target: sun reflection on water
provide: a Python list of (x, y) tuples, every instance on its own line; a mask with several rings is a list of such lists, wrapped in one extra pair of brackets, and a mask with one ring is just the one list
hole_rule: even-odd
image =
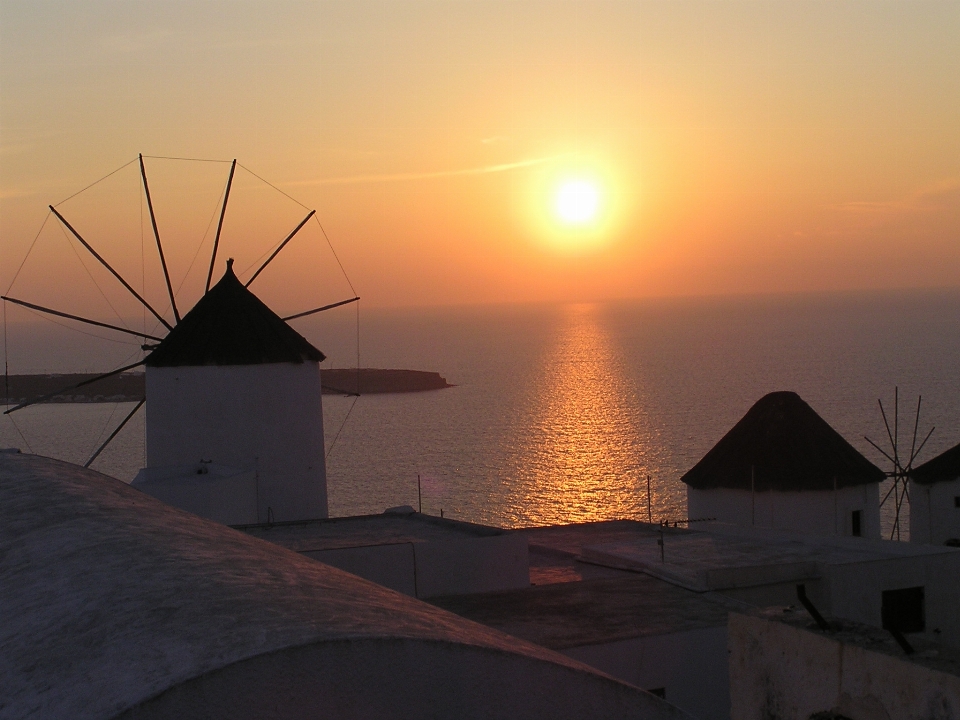
[(571, 305), (564, 308), (553, 346), (544, 355), (537, 383), (530, 396), (529, 413), (519, 428), (508, 486), (507, 523), (518, 525), (537, 525), (630, 517), (646, 515), (645, 461), (647, 433), (641, 432), (637, 394), (624, 374), (623, 361), (602, 323), (598, 321), (599, 305)]

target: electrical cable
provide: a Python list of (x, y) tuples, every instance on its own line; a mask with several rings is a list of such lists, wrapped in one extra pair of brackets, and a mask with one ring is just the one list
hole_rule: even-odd
[(26, 255), (21, 263), (5, 293), (3, 294), (8, 295), (27, 260), (32, 252), (37, 241), (52, 213), (49, 210), (42, 224), (30, 246)]
[(110, 177), (131, 164), (137, 162), (138, 158), (135, 158), (113, 171), (102, 177), (98, 180), (94, 182), (54, 205), (54, 207), (58, 207), (73, 198), (91, 188)]
[(102, 289), (93, 276), (67, 235), (63, 227), (59, 226), (66, 242), (73, 252), (98, 291), (114, 313), (121, 325), (130, 330), (130, 328), (109, 300)]
[(225, 163), (229, 164), (233, 160), (226, 160), (203, 158), (176, 157), (172, 156), (153, 156), (144, 154), (143, 158), (168, 160), (185, 161), (198, 162), (221, 163)]
[(333, 247), (331, 242), (318, 218), (315, 214), (314, 217), (325, 239), (343, 275), (355, 296), (358, 294), (354, 288), (336, 252)]
[(310, 211), (311, 209), (284, 191), (258, 175), (248, 168), (238, 162), (237, 165), (255, 177), (283, 195), (303, 208)]
[(350, 407), (337, 433), (331, 443), (325, 454), (325, 461), (330, 457), (337, 442), (360, 396), (359, 394), (355, 395)]

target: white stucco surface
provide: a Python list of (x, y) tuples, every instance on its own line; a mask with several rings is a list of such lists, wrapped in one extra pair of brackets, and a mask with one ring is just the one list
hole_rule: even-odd
[(33, 456), (0, 453), (0, 718), (292, 718), (451, 717), (474, 718), (683, 718), (681, 711), (639, 690), (598, 673), (564, 656), (484, 627), (271, 544), (166, 505), (114, 479), (66, 463)]
[(328, 516), (320, 372), (317, 362), (190, 367), (146, 367), (146, 388), (147, 468), (195, 464), (204, 461), (239, 468), (254, 468), (258, 480), (257, 522), (320, 518)]
[(880, 539), (879, 488), (877, 482), (827, 491), (808, 490), (803, 492), (769, 491), (752, 493), (747, 490), (721, 488), (704, 490), (687, 487), (688, 518), (712, 518), (719, 522), (830, 536), (852, 536), (852, 511), (861, 510), (861, 537)]
[(242, 531), (406, 594), (419, 598), (495, 591), (529, 586), (529, 563), (528, 542), (524, 536), (497, 528), (416, 513), (411, 511), (278, 524), (239, 527)]
[(734, 720), (808, 720), (817, 714), (830, 712), (858, 720), (957, 720), (960, 716), (960, 657), (935, 646), (918, 645), (914, 655), (906, 656), (888, 634), (878, 630), (846, 623), (841, 631), (830, 633), (821, 632), (803, 611), (772, 608), (756, 615), (731, 614), (729, 625), (731, 716)]
[(142, 468), (130, 485), (168, 504), (209, 519), (229, 525), (256, 522), (258, 514), (258, 480), (256, 468), (236, 469), (213, 463), (196, 463), (189, 465)]
[(608, 576), (573, 582), (554, 582), (519, 590), (432, 599), (431, 603), (509, 634), (558, 651), (641, 688), (664, 691), (666, 699), (701, 720), (727, 720), (729, 716), (728, 672), (726, 635), (729, 607), (742, 607), (722, 597), (690, 592), (640, 573), (614, 573)]
[(796, 603), (796, 584), (804, 584), (811, 599), (822, 612), (869, 625), (881, 626), (882, 592), (913, 587), (924, 587), (926, 628), (920, 636), (960, 648), (960, 549), (862, 538), (824, 537), (761, 528), (709, 523), (697, 530), (669, 529), (664, 532), (663, 555), (655, 535), (583, 547), (583, 558), (602, 565), (640, 571), (696, 592), (715, 591), (756, 606)]
[(929, 484), (911, 483), (910, 488), (910, 542), (940, 545), (951, 539), (960, 539), (960, 510), (955, 499), (960, 498), (960, 478), (950, 481), (946, 481)]
[(608, 674), (645, 689), (664, 689), (666, 699), (684, 709), (699, 720), (728, 720), (730, 701), (729, 677), (726, 671), (728, 658), (726, 625), (667, 634), (638, 637), (614, 642), (563, 649), (564, 654)]
[(305, 555), (412, 596), (422, 598), (444, 595), (486, 592), (529, 585), (526, 542), (523, 537), (504, 535), (495, 537), (435, 542), (416, 542), (324, 550), (306, 551)]

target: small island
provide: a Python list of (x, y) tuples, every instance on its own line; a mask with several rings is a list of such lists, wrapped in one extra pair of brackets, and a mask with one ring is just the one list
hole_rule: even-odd
[[(74, 386), (97, 377), (97, 374), (55, 374), (11, 375), (0, 379), (0, 400), (5, 404), (15, 404), (57, 393), (44, 401), (50, 403), (138, 402), (145, 394), (145, 373), (122, 373), (68, 391), (58, 392), (63, 388)], [(322, 394), (351, 395), (422, 392), (453, 387), (438, 372), (396, 369), (361, 368), (357, 369), (321, 369)]]

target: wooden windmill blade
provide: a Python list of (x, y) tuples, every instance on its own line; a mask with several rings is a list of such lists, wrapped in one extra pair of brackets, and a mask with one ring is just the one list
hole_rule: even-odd
[[(185, 306), (193, 303), (185, 303), (180, 293), (193, 267), (192, 261), (183, 274), (178, 286), (173, 277), (179, 277), (177, 255), (177, 240), (172, 244), (173, 254), (169, 253), (170, 237), (182, 237), (183, 233), (164, 231), (163, 217), (158, 218), (157, 203), (164, 204), (163, 175), (158, 189), (148, 179), (148, 166), (156, 160), (169, 160), (201, 163), (210, 162), (230, 164), (225, 187), (218, 197), (217, 210), (211, 221), (218, 215), (209, 261), (209, 267), (205, 268), (206, 282), (201, 279), (204, 294), (210, 292), (213, 272), (217, 261), (218, 254), (223, 248), (222, 239), (230, 240), (230, 228), (225, 226), (226, 213), (232, 190), (236, 190), (234, 180), (239, 163), (235, 159), (231, 161), (216, 160), (212, 161), (193, 158), (162, 157), (139, 154), (137, 157), (57, 204), (49, 206), (49, 213), (40, 229), (40, 233), (50, 219), (56, 219), (69, 242), (80, 243), (74, 251), (88, 260), (79, 260), (85, 266), (99, 267), (97, 279), (86, 271), (102, 296), (104, 287), (116, 297), (123, 295), (127, 300), (134, 299), (145, 313), (149, 313), (156, 321), (156, 329), (150, 329), (147, 323), (142, 330), (126, 326), (126, 322), (110, 304), (119, 322), (105, 322), (88, 313), (72, 311), (71, 307), (60, 307), (66, 303), (48, 302), (35, 302), (29, 290), (18, 298), (9, 293), (19, 274), (19, 269), (9, 287), (1, 297), (5, 306), (10, 303), (41, 317), (46, 317), (61, 324), (63, 320), (70, 323), (64, 326), (75, 330), (83, 326), (113, 333), (119, 333), (139, 338), (141, 342), (150, 340), (151, 344), (138, 344), (139, 352), (146, 353), (136, 362), (131, 364), (127, 359), (121, 367), (99, 375), (85, 377), (78, 383), (49, 392), (54, 387), (50, 384), (32, 397), (20, 396), (15, 407), (6, 407), (6, 415), (46, 402), (61, 401), (70, 391), (94, 385), (98, 382), (146, 364), (148, 356), (163, 345), (167, 335), (178, 327), (190, 308)], [(108, 246), (105, 252), (102, 245), (103, 238), (98, 236), (98, 224), (91, 230), (89, 226), (85, 227), (82, 218), (79, 223), (72, 216), (74, 212), (67, 212), (61, 207), (68, 201), (79, 196), (134, 163), (138, 164), (140, 191), (140, 228), (142, 234), (144, 220), (147, 220), (147, 235), (152, 234), (153, 243), (143, 244), (147, 249), (152, 244), (157, 254), (151, 257), (151, 276), (156, 270), (155, 262), (159, 263), (165, 298), (158, 302), (158, 297), (147, 292), (143, 287), (137, 289), (131, 281), (131, 267), (124, 267), (123, 256), (118, 260)], [(351, 291), (353, 287), (316, 215), (316, 211), (310, 209), (249, 169), (242, 168), (255, 178), (254, 184), (263, 183), (306, 209), (308, 213), (291, 232), (286, 232), (285, 238), (259, 259), (269, 255), (246, 282), (246, 287), (253, 283), (281, 253), (289, 254), (288, 246), (295, 244), (291, 242), (310, 220), (315, 220), (337, 262), (329, 267), (338, 267)], [(322, 305), (312, 297), (300, 298), (307, 301), (296, 312), (288, 312), (279, 322), (309, 316), (359, 301), (359, 297), (353, 291), (351, 297)], [(86, 466), (94, 462), (145, 404), (146, 398), (138, 396), (134, 400), (136, 404), (123, 420), (113, 428), (106, 438), (89, 457)], [(200, 251), (210, 240), (210, 225), (197, 245), (197, 253), (193, 254), (194, 261)], [(176, 197), (181, 188), (167, 182), (167, 198), (172, 187)], [(5, 396), (9, 396), (9, 365), (6, 371)], [(36, 243), (35, 239), (20, 267), (28, 261)], [(123, 290), (110, 288), (109, 284), (118, 282)], [(79, 211), (89, 211), (91, 206), (81, 204)], [(185, 266), (186, 261), (181, 250), (181, 264)], [(246, 210), (256, 209), (255, 205), (247, 205)], [(95, 212), (92, 217), (97, 221), (99, 214)], [(162, 237), (166, 239), (169, 247), (165, 247)], [(105, 186), (100, 189), (109, 194), (111, 190), (104, 190)], [(359, 316), (357, 333), (359, 338)], [(106, 340), (107, 336), (96, 336)], [(152, 179), (157, 180), (152, 171)], [(168, 199), (166, 207), (171, 207)], [(359, 344), (357, 354), (359, 364)], [(146, 213), (142, 212), (145, 203)], [(104, 294), (104, 299), (111, 303)], [(237, 207), (235, 199), (233, 207)]]
[(881, 508), (892, 502), (893, 522), (891, 529), (890, 539), (902, 540), (902, 523), (906, 514), (906, 509), (910, 502), (910, 477), (915, 461), (936, 428), (932, 426), (918, 446), (917, 444), (922, 396), (918, 396), (914, 425), (909, 454), (901, 456), (899, 438), (899, 389), (895, 387), (892, 430), (881, 399), (877, 399), (889, 443), (889, 451), (884, 449), (877, 443), (865, 436), (866, 440), (889, 462), (891, 469), (885, 474), (893, 482), (879, 503)]

